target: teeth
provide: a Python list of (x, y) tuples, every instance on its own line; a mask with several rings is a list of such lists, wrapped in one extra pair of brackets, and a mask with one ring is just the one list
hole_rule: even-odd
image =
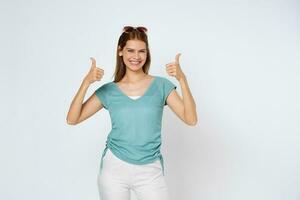
[(135, 64), (139, 64), (141, 62), (135, 62), (131, 61), (130, 63)]

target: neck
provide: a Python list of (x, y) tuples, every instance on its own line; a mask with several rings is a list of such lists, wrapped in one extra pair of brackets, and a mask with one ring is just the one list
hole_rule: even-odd
[(123, 81), (130, 83), (136, 83), (144, 79), (147, 75), (148, 74), (145, 74), (142, 70), (137, 72), (132, 72), (134, 71), (127, 70), (126, 73), (123, 78)]

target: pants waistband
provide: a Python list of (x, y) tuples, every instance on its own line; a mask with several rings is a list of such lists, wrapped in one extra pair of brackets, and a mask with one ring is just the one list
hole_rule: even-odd
[[(106, 153), (108, 149), (107, 145), (103, 151), (101, 158), (100, 169), (100, 173), (101, 173), (103, 166), (103, 159), (106, 154)], [(160, 153), (159, 158), (162, 168), (162, 172), (164, 176), (165, 175), (164, 170), (164, 162), (163, 157)]]

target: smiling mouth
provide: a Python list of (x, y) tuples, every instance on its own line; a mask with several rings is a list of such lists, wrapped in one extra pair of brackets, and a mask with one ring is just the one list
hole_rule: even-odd
[(140, 64), (142, 62), (140, 61), (129, 61), (131, 64), (136, 65)]

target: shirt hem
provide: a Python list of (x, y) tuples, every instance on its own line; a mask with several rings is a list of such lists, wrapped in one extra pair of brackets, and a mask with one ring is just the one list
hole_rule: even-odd
[(122, 156), (115, 152), (110, 148), (108, 149), (118, 158), (128, 163), (138, 165), (143, 165), (152, 163), (158, 160), (159, 160), (159, 156), (154, 159), (149, 161), (145, 161), (143, 162), (137, 161), (122, 157)]

